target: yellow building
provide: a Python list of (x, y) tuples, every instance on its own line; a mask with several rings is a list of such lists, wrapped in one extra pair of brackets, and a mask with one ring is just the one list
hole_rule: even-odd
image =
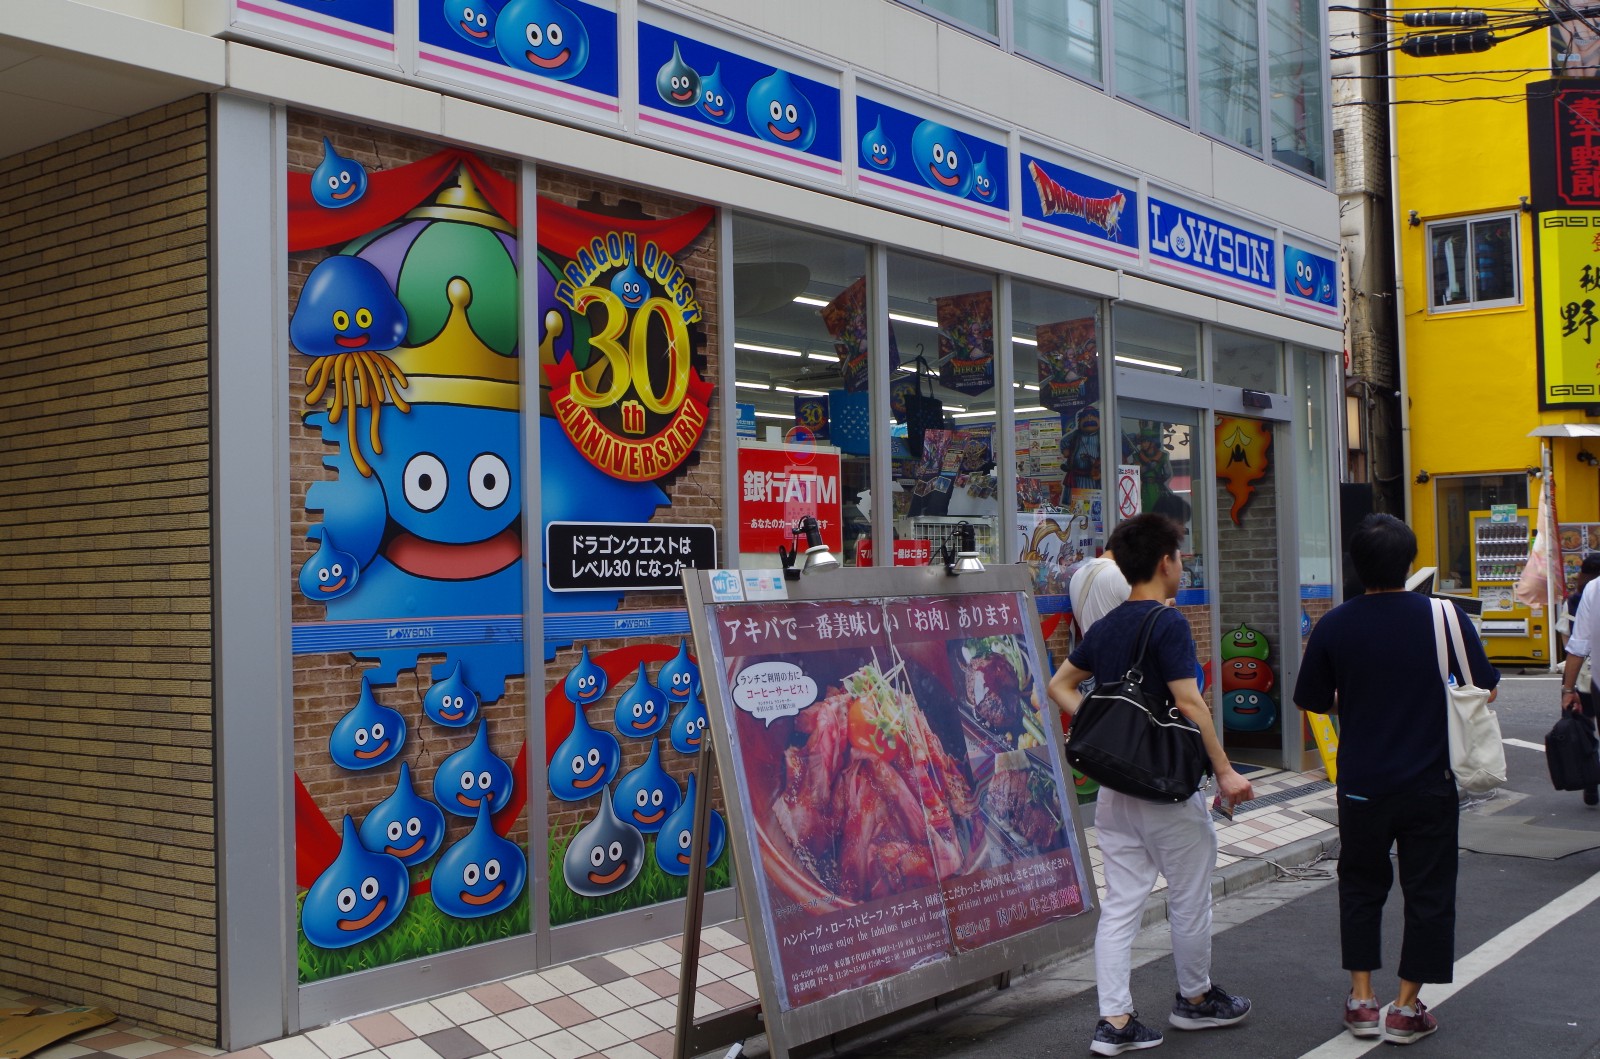
[[(1545, 607), (1522, 607), (1511, 594), (1524, 567), (1547, 459), (1560, 524), (1600, 523), (1600, 475), (1590, 454), (1600, 452), (1600, 396), (1549, 399), (1550, 392), (1579, 393), (1583, 385), (1543, 389), (1536, 229), (1556, 224), (1534, 187), (1558, 168), (1554, 151), (1540, 150), (1530, 164), (1530, 85), (1577, 71), (1570, 60), (1580, 49), (1563, 26), (1505, 39), (1480, 54), (1418, 58), (1394, 52), (1391, 107), (1401, 332), (1401, 367), (1407, 446), (1408, 516), (1419, 537), (1418, 566), (1437, 566), (1440, 589), (1482, 599), (1485, 641), (1495, 660), (1544, 664), (1552, 659)], [(1600, 540), (1574, 528), (1564, 535), (1569, 575), (1590, 543), (1600, 550)], [(1572, 354), (1591, 386), (1600, 382), (1599, 349)], [(1545, 338), (1564, 325), (1553, 299), (1547, 299)], [(1538, 17), (1545, 9), (1529, 2), (1526, 17)], [(1573, 88), (1599, 82), (1573, 80)]]

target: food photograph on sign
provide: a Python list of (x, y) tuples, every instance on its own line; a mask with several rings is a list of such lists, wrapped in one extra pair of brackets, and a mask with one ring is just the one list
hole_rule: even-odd
[(1065, 786), (1051, 750), (1041, 670), (1027, 627), (1024, 596), (999, 593), (968, 597), (731, 605), (711, 608), (722, 704), (739, 756), (733, 780), (742, 800), (780, 994), (786, 1009), (810, 1003), (1086, 911), (1088, 892), (1070, 818), (1061, 807)]

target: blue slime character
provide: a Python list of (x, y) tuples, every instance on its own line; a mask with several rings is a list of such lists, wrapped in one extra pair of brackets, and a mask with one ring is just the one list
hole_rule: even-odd
[[(690, 773), (687, 780), (687, 796), (677, 809), (668, 816), (657, 836), (655, 847), (656, 862), (663, 872), (677, 876), (687, 876), (689, 871), (695, 809), (697, 795), (695, 774)], [(726, 843), (726, 826), (720, 814), (712, 810), (709, 817), (707, 834), (709, 841), (706, 862), (708, 867), (720, 859)]]
[(972, 168), (972, 182), (971, 195), (980, 201), (988, 203), (995, 200), (997, 188), (987, 165), (986, 153)]
[(672, 701), (681, 704), (691, 702), (701, 689), (701, 678), (699, 668), (689, 655), (686, 638), (680, 640), (680, 648), (674, 657), (664, 664), (657, 677), (657, 684)]
[(884, 132), (881, 115), (873, 128), (861, 140), (861, 158), (873, 168), (882, 171), (892, 170), (896, 160), (896, 152), (893, 144)]
[(617, 778), (621, 762), (621, 750), (617, 739), (610, 733), (591, 727), (587, 721), (584, 708), (581, 704), (575, 706), (573, 729), (556, 749), (548, 770), (550, 792), (563, 801), (579, 801), (589, 798), (599, 790), (603, 790)]
[(1225, 728), (1233, 731), (1248, 732), (1266, 731), (1276, 723), (1278, 711), (1276, 701), (1264, 692), (1239, 690), (1225, 693), (1223, 697), (1223, 719)]
[(394, 791), (369, 812), (360, 827), (361, 842), (368, 850), (393, 856), (409, 867), (424, 863), (440, 848), (445, 832), (445, 819), (438, 806), (415, 793), (407, 763), (402, 763)]
[(611, 291), (630, 309), (637, 309), (643, 305), (649, 292), (648, 280), (631, 261), (614, 276), (610, 284)]
[(613, 800), (622, 818), (644, 834), (654, 834), (662, 828), (664, 819), (678, 807), (682, 800), (682, 794), (674, 779), (660, 764), (660, 740), (654, 740), (650, 754), (645, 762), (622, 778), (614, 791)]
[(972, 189), (973, 174), (970, 156), (964, 143), (955, 131), (938, 123), (924, 120), (914, 131), (911, 142), (912, 158), (918, 175), (928, 186), (960, 198), (966, 198)]
[(810, 147), (816, 134), (817, 123), (814, 110), (806, 97), (795, 85), (787, 71), (775, 69), (773, 73), (756, 82), (749, 91), (746, 103), (746, 114), (753, 131), (762, 139), (804, 152)]
[(731, 123), (736, 115), (737, 107), (730, 91), (724, 86), (720, 76), (720, 62), (710, 74), (703, 78), (700, 87), (698, 109), (703, 116), (716, 124), (725, 126)]
[(496, 19), (495, 42), (502, 59), (514, 68), (558, 80), (568, 80), (581, 73), (587, 62), (590, 45), (587, 30), (580, 16), (556, 0), (509, 0)]
[(604, 695), (608, 687), (608, 678), (603, 669), (591, 660), (587, 646), (582, 648), (580, 662), (568, 673), (564, 683), (565, 696), (576, 706), (581, 707), (599, 701)]
[(700, 750), (707, 721), (707, 712), (703, 702), (697, 699), (688, 703), (673, 719), (670, 738), (673, 748), (682, 754), (695, 754)]
[(452, 671), (445, 679), (434, 684), (423, 697), (423, 711), (435, 723), (448, 727), (457, 728), (470, 726), (476, 718), (479, 705), (479, 697), (466, 682), (462, 674), (462, 664), (458, 662)]
[(673, 107), (686, 108), (695, 106), (699, 97), (701, 81), (698, 74), (683, 61), (677, 44), (674, 40), (672, 59), (660, 68), (656, 77), (656, 87), (659, 95), (663, 101)]
[(363, 196), (367, 188), (368, 179), (366, 171), (358, 162), (338, 154), (328, 139), (323, 138), (323, 157), (311, 176), (311, 191), (314, 201), (323, 208), (335, 209), (351, 205)]
[(650, 680), (646, 672), (645, 665), (640, 663), (635, 683), (619, 696), (614, 712), (614, 726), (619, 733), (636, 738), (645, 738), (653, 735), (665, 725), (670, 708), (670, 703), (664, 694)]
[(443, 9), (445, 19), (456, 33), (475, 47), (492, 50), (496, 47), (494, 36), (496, 19), (496, 13), (492, 5), (492, 0), (444, 0)]
[(364, 674), (358, 703), (334, 725), (329, 738), (329, 754), (334, 763), (347, 770), (365, 770), (383, 765), (399, 754), (408, 732), (403, 714), (378, 703)]
[(486, 721), (480, 720), (476, 735), (469, 745), (449, 756), (437, 770), (434, 780), (434, 799), (442, 809), (457, 816), (476, 817), (480, 804), (487, 802), (491, 813), (497, 812), (509, 802), (514, 788), (512, 768), (492, 752), (489, 746)]
[(297, 351), (313, 357), (395, 349), (404, 340), (409, 323), (407, 314), (378, 267), (361, 258), (339, 254), (319, 262), (306, 279), (290, 323), (290, 339)]
[(632, 883), (642, 870), (646, 854), (645, 841), (639, 830), (619, 818), (614, 810), (609, 791), (605, 789), (594, 818), (574, 835), (563, 859), (563, 876), (569, 888), (581, 896), (599, 897), (620, 891)]
[(319, 948), (334, 949), (357, 944), (378, 934), (399, 918), (409, 895), (409, 877), (406, 867), (397, 857), (368, 851), (361, 843), (354, 821), (347, 814), (343, 820), (343, 840), (338, 856), (309, 887), (301, 910), (301, 927), (308, 941)]
[(315, 602), (335, 599), (347, 594), (355, 588), (360, 574), (359, 565), (354, 555), (337, 548), (325, 527), (312, 527), (310, 532), (320, 538), (319, 548), (302, 567), (298, 579), (299, 587), (303, 595)]
[(476, 918), (493, 914), (510, 906), (522, 893), (527, 877), (526, 856), (518, 846), (494, 831), (488, 806), (480, 804), (475, 823), (469, 833), (446, 850), (437, 863), (431, 877), (431, 896), (436, 907), (445, 914), (460, 919)]

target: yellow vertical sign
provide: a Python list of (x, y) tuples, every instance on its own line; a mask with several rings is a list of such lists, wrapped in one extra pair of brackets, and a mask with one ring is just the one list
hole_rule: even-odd
[(1538, 214), (1536, 247), (1539, 267), (1538, 309), (1540, 330), (1541, 406), (1568, 405), (1591, 405), (1600, 402), (1600, 210), (1547, 211)]
[(1338, 734), (1330, 715), (1305, 711), (1304, 715), (1309, 725), (1327, 774), (1329, 782), (1337, 783), (1337, 766)]

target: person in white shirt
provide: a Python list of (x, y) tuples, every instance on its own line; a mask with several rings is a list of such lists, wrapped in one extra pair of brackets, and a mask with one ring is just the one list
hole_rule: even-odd
[(1111, 552), (1107, 551), (1100, 556), (1081, 564), (1073, 575), (1069, 584), (1069, 595), (1072, 612), (1082, 634), (1086, 634), (1094, 623), (1128, 599), (1131, 591), (1130, 585), (1116, 564)]

